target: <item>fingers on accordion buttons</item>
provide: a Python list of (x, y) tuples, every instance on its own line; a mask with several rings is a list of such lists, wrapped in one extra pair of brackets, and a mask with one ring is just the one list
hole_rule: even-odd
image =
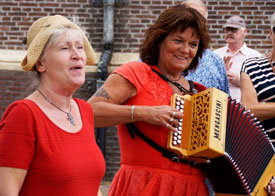
[(271, 193), (271, 186), (269, 184), (267, 187), (267, 192), (270, 193)]
[(172, 118), (174, 118), (176, 114), (176, 112), (173, 112), (172, 114)]
[(172, 123), (174, 118), (172, 116), (169, 121), (171, 123)]
[(167, 129), (170, 125), (168, 122), (166, 125), (166, 127)]

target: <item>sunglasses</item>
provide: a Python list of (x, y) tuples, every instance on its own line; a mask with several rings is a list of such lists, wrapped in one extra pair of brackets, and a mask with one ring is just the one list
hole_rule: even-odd
[(224, 30), (227, 34), (230, 30), (232, 33), (236, 33), (239, 29), (240, 28), (226, 27), (225, 26)]

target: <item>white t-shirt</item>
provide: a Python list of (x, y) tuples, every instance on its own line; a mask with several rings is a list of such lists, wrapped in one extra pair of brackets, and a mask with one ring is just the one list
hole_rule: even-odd
[[(242, 47), (240, 48), (238, 52), (237, 52), (233, 55), (231, 51), (228, 47), (228, 45), (227, 45), (224, 47), (214, 50), (214, 52), (223, 58), (225, 57), (223, 56), (232, 56), (231, 61), (233, 61), (232, 67), (231, 67), (229, 71), (236, 74), (240, 75), (241, 68), (244, 61), (249, 58), (254, 57), (261, 56), (261, 53), (253, 49), (246, 47), (248, 46), (244, 43)], [(240, 87), (238, 87), (231, 83), (229, 83), (229, 87), (231, 96), (234, 100), (235, 99), (240, 102), (241, 98), (241, 91)]]

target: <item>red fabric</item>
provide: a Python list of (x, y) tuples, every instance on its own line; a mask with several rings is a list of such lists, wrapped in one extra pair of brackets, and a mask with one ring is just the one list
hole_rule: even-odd
[[(163, 157), (159, 152), (154, 149), (137, 136), (132, 139), (125, 125), (118, 125), (118, 130), (121, 154), (121, 167), (114, 178), (109, 192), (109, 196), (166, 196), (170, 195), (177, 196), (204, 196), (208, 195), (208, 190), (204, 182), (204, 178), (201, 171), (186, 164), (172, 162), (168, 159)], [(152, 72), (151, 67), (141, 62), (131, 62), (116, 69), (113, 73), (119, 74), (131, 82), (137, 88), (137, 95), (127, 102), (126, 105), (170, 105), (171, 98), (173, 91), (166, 81), (162, 80), (156, 73)], [(166, 148), (168, 131), (165, 127), (156, 126), (143, 122), (136, 122), (137, 127), (145, 134), (160, 145)], [(205, 87), (197, 83), (194, 84), (198, 91), (207, 89)], [(154, 65), (154, 69), (159, 70)]]
[(82, 100), (75, 99), (80, 109), (83, 125), (81, 130), (76, 133), (68, 133), (58, 127), (51, 121), (47, 117), (33, 101), (24, 99), (16, 102), (8, 107), (3, 116), (0, 126), (0, 166), (19, 168), (28, 170), (26, 177), (19, 195), (24, 196), (30, 195), (37, 196), (87, 196), (96, 196), (105, 171), (105, 163), (102, 154), (95, 141), (94, 131), (93, 112), (89, 104)]

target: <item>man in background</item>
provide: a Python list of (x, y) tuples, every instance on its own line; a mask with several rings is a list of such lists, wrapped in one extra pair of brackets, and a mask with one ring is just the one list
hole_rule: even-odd
[[(189, 72), (185, 79), (187, 79), (195, 81), (204, 85), (208, 88), (214, 87), (223, 91), (228, 94), (229, 94), (229, 85), (227, 77), (224, 63), (221, 57), (214, 53), (209, 49), (206, 49), (199, 61), (199, 62), (198, 66), (195, 71), (193, 71)], [(208, 10), (205, 4), (200, 0), (186, 0), (181, 3), (187, 5), (192, 8), (197, 10), (199, 12), (207, 19), (208, 14)]]
[(240, 101), (241, 96), (240, 83), (240, 72), (243, 62), (250, 57), (261, 56), (259, 52), (253, 49), (248, 48), (244, 40), (247, 34), (247, 28), (246, 30), (245, 20), (241, 17), (235, 15), (227, 19), (226, 23), (223, 27), (225, 34), (225, 40), (227, 44), (223, 47), (213, 51), (217, 54), (224, 60), (227, 76), (229, 83), (230, 93), (232, 98)]

